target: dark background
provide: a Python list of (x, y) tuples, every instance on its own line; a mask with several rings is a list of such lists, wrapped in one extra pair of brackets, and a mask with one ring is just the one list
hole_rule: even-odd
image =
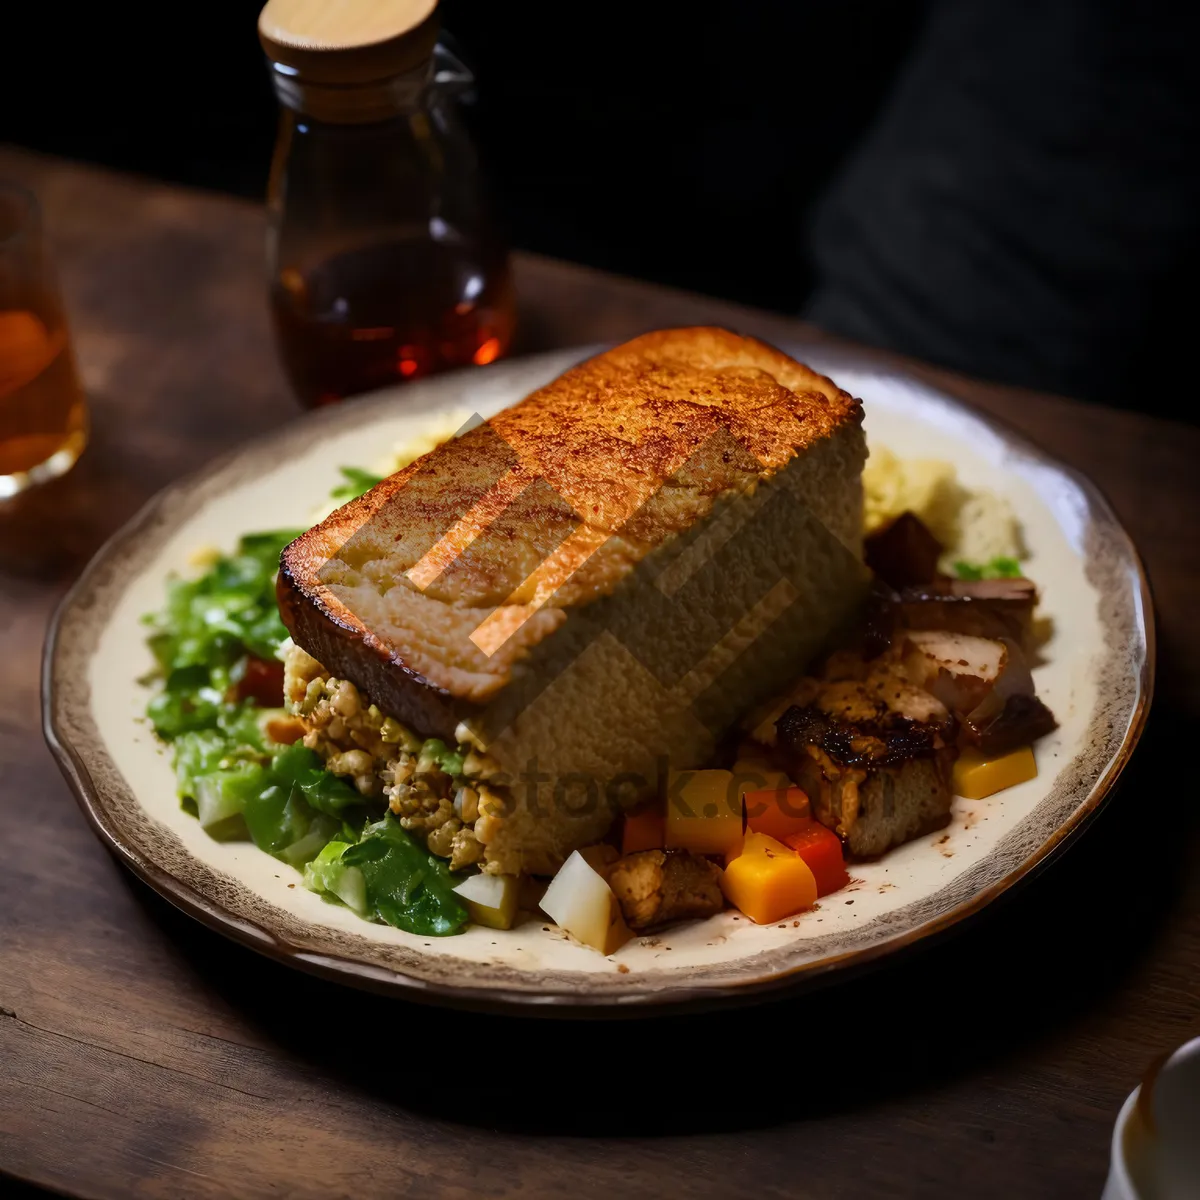
[[(836, 332), (989, 378), (1140, 409), (1191, 416), (1189, 364), (1200, 253), (1200, 74), (1191, 59), (1200, 23), (1193, 3), (1102, 0), (740, 0), (737, 4), (616, 3), (601, 7), (442, 0), (443, 22), (480, 81), (469, 118), (514, 244), (523, 248), (809, 317)], [(0, 76), (0, 139), (176, 181), (260, 198), (264, 190), (277, 113), (255, 32), (258, 0), (216, 0), (186, 17), (149, 5), (22, 8), (11, 23)]]

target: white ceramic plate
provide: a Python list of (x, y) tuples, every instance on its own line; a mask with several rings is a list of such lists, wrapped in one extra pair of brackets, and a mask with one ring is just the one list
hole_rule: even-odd
[(1152, 686), (1152, 619), (1144, 577), (1132, 544), (1096, 488), (989, 420), (912, 380), (854, 359), (806, 350), (796, 352), (864, 401), (869, 439), (902, 455), (953, 459), (963, 483), (990, 487), (1008, 497), (1022, 522), (1031, 553), (1027, 570), (1040, 586), (1055, 631), (1035, 680), (1061, 727), (1037, 744), (1038, 778), (985, 801), (956, 801), (951, 826), (852, 869), (853, 883), (811, 913), (763, 928), (732, 912), (632, 941), (610, 959), (586, 950), (534, 917), (507, 933), (475, 927), (456, 937), (430, 940), (363, 920), (301, 888), (299, 874), (248, 844), (215, 842), (179, 807), (168, 755), (142, 719), (148, 695), (137, 681), (151, 665), (140, 616), (160, 606), (167, 573), (188, 571), (188, 554), (209, 543), (228, 549), (247, 530), (305, 525), (337, 480), (340, 464), (373, 465), (397, 442), (461, 409), (487, 416), (526, 395), (589, 351), (557, 353), (433, 379), (300, 419), (160, 494), (102, 549), (61, 607), (48, 638), (45, 665), (46, 734), (87, 815), (113, 851), (161, 894), (219, 931), (301, 967), (361, 984), (469, 1005), (568, 1011), (736, 1000), (864, 964), (972, 914), (1044, 861), (1103, 801), (1141, 732)]

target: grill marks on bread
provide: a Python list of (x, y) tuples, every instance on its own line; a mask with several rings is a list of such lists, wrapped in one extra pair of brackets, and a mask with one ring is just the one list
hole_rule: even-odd
[(437, 686), (479, 703), (504, 685), (515, 661), (562, 623), (559, 612), (609, 594), (641, 559), (670, 536), (691, 527), (710, 512), (718, 495), (747, 492), (789, 462), (799, 450), (860, 416), (859, 404), (827, 380), (764, 344), (713, 328), (650, 334), (584, 363), (462, 437), (437, 448), (322, 523), (285, 552), (281, 580), (285, 618), (294, 621), (293, 635), (303, 646), (312, 609), (386, 654)]

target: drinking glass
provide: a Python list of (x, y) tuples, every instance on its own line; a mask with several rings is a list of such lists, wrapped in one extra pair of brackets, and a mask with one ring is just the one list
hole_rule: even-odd
[(40, 210), (33, 195), (20, 186), (0, 181), (0, 501), (69, 470), (83, 451), (87, 438), (87, 408), (72, 354), (57, 281), (43, 236)]

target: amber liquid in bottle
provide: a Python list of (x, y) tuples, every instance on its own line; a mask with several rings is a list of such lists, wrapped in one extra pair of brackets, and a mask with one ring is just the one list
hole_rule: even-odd
[(336, 254), (305, 273), (286, 266), (272, 282), (271, 304), (280, 353), (292, 385), (305, 405), (317, 406), (449, 368), (490, 363), (508, 351), (515, 322), (515, 305), (506, 256), (501, 250), (493, 254), (457, 243), (424, 238), (375, 244)]

